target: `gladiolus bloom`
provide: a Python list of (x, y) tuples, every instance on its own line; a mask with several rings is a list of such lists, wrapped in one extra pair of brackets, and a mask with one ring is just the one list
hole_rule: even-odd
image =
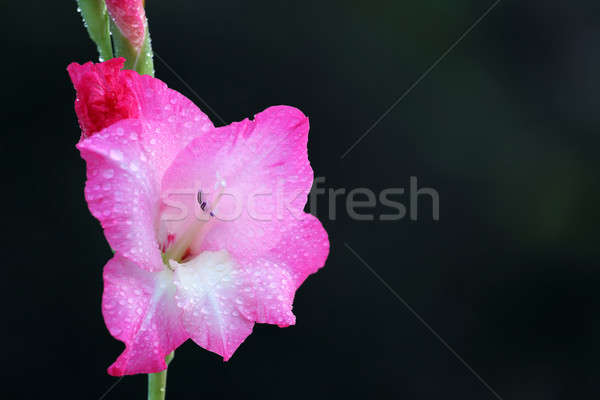
[[(307, 157), (308, 119), (300, 110), (286, 106), (271, 107), (249, 119), (217, 128), (192, 102), (157, 79), (113, 68), (109, 63), (68, 66), (81, 104), (76, 108), (82, 129), (94, 122), (77, 146), (87, 165), (86, 199), (91, 212), (101, 223), (108, 242), (116, 253), (104, 268), (103, 316), (110, 333), (126, 345), (125, 350), (109, 368), (110, 375), (153, 373), (166, 369), (165, 356), (188, 339), (228, 360), (253, 329), (254, 323), (267, 323), (285, 327), (295, 323), (292, 305), (296, 290), (308, 276), (324, 265), (330, 248), (327, 234), (318, 220), (302, 211), (314, 177)], [(105, 113), (105, 104), (119, 113)]]

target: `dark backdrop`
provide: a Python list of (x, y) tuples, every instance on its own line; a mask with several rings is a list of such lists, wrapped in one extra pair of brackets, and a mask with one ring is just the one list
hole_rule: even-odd
[[(295, 303), (298, 325), (285, 329), (259, 325), (228, 363), (189, 342), (179, 349), (169, 371), (169, 399), (203, 398), (318, 399), (332, 398), (495, 399), (493, 393), (345, 246), (345, 242), (505, 400), (594, 398), (598, 393), (600, 347), (598, 244), (598, 149), (600, 66), (600, 7), (596, 1), (501, 1), (344, 159), (340, 157), (490, 5), (491, 1), (219, 1), (147, 0), (154, 49), (226, 122), (240, 120), (276, 103), (298, 106), (311, 118), (309, 153), (315, 174), (326, 177), (325, 188), (407, 188), (411, 176), (440, 193), (440, 220), (432, 221), (430, 201), (423, 197), (417, 221), (352, 221), (339, 198), (337, 220), (322, 218), (333, 245), (326, 267), (300, 287)], [(102, 265), (112, 256), (96, 220), (91, 217), (83, 197), (84, 164), (74, 146), (80, 135), (73, 109), (74, 93), (65, 70), (68, 62), (96, 60), (95, 48), (87, 37), (73, 1), (2, 2), (2, 61), (3, 267), (2, 392), (14, 398), (98, 398), (117, 380), (104, 372), (123, 347), (106, 331), (100, 311)], [(105, 399), (145, 398), (145, 376), (132, 376), (120, 381)], [(217, 118), (157, 59), (157, 76), (195, 101), (217, 122)], [(327, 197), (318, 199), (319, 213), (328, 209)]]

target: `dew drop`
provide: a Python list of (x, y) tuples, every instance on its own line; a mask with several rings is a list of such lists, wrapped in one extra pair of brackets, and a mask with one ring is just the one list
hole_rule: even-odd
[(111, 149), (109, 153), (110, 158), (116, 161), (121, 161), (123, 158), (123, 154), (120, 150), (112, 149)]

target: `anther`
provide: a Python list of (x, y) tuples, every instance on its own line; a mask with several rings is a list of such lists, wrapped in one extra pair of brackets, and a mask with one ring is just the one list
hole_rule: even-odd
[[(201, 207), (202, 211), (207, 212), (207, 204), (206, 202), (202, 200), (202, 193), (200, 189), (197, 194), (197, 200)], [(209, 211), (208, 209), (210, 217), (214, 217), (214, 214), (210, 208)]]

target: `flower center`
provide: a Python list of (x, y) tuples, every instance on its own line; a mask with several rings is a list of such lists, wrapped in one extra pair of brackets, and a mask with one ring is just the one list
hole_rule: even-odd
[(190, 253), (190, 246), (195, 243), (199, 244), (215, 221), (215, 210), (223, 194), (225, 183), (223, 180), (219, 180), (216, 185), (216, 192), (211, 200), (207, 201), (204, 197), (202, 190), (197, 191), (197, 201), (202, 212), (200, 215), (195, 215), (191, 222), (187, 225), (182, 234), (177, 235), (176, 239), (172, 246), (167, 249), (163, 256), (166, 265), (169, 266), (169, 260), (173, 260), (179, 262), (187, 258)]

